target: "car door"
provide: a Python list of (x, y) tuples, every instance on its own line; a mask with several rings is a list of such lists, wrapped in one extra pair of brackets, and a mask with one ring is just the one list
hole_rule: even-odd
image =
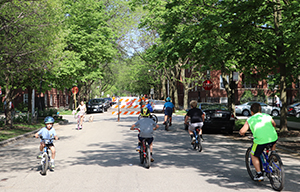
[(260, 103), (262, 109), (262, 113), (264, 113), (271, 114), (272, 108), (266, 104), (264, 103)]

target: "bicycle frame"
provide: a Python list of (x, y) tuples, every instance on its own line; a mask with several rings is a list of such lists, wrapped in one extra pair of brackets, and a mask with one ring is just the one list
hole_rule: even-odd
[[(260, 157), (260, 161), (262, 165), (262, 170), (260, 171), (267, 173), (273, 173), (273, 168), (270, 166), (269, 165), (269, 149), (265, 149), (262, 153)], [(277, 169), (281, 171), (283, 171), (275, 164), (274, 164)], [(250, 164), (253, 165), (252, 159), (251, 157), (251, 161)], [(267, 168), (269, 167), (269, 169)]]
[(198, 129), (196, 129), (193, 131), (196, 141), (195, 141), (198, 145), (198, 139), (200, 130)]

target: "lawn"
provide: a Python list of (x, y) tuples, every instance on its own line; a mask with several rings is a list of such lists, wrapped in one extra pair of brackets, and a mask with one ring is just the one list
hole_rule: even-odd
[(36, 130), (37, 130), (43, 127), (44, 125), (42, 121), (38, 122), (40, 123), (30, 124), (14, 124), (14, 126), (12, 128), (7, 126), (1, 127), (0, 128), (0, 141), (3, 141), (17, 136), (22, 135), (29, 132)]

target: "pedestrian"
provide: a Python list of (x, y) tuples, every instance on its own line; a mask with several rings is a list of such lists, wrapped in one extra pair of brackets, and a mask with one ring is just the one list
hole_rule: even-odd
[(83, 121), (86, 111), (87, 111), (86, 106), (84, 103), (84, 101), (81, 101), (79, 106), (77, 107), (75, 111), (77, 111), (79, 109), (78, 115), (79, 115), (80, 120), (80, 124), (78, 128), (78, 129), (82, 129)]
[(275, 103), (277, 107), (282, 107), (282, 105), (281, 101), (277, 95), (275, 95)]

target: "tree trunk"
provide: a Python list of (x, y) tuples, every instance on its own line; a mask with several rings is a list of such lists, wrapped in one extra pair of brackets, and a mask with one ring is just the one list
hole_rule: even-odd
[(280, 132), (283, 132), (288, 131), (287, 124), (287, 98), (286, 87), (287, 89), (286, 82), (286, 68), (284, 64), (280, 63), (279, 62), (280, 72), (280, 99), (282, 103), (280, 118)]

